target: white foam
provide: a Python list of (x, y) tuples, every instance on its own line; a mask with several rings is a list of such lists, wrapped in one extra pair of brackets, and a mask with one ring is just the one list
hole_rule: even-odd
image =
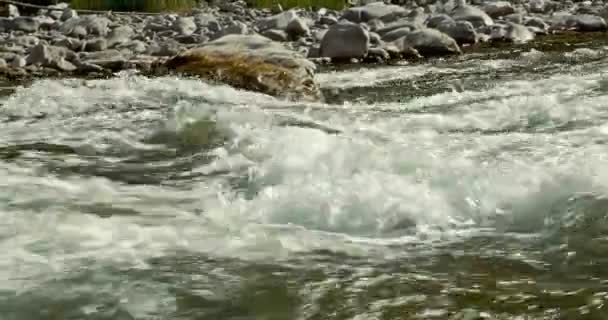
[[(146, 259), (179, 250), (254, 259), (280, 259), (298, 252), (318, 249), (339, 250), (362, 255), (404, 253), (390, 245), (426, 239), (437, 232), (440, 239), (465, 236), (495, 217), (528, 214), (566, 193), (606, 188), (606, 162), (601, 146), (593, 141), (606, 138), (604, 107), (608, 97), (597, 93), (602, 78), (596, 74), (587, 76), (563, 75), (537, 81), (508, 81), (491, 90), (442, 93), (400, 104), (335, 106), (316, 104), (296, 104), (194, 80), (129, 78), (87, 82), (42, 80), (6, 99), (1, 114), (26, 117), (0, 128), (2, 144), (40, 140), (77, 146), (89, 145), (92, 156), (120, 149), (119, 156), (147, 148), (141, 140), (161, 127), (177, 129), (186, 121), (211, 115), (229, 138), (225, 145), (210, 152), (216, 156), (213, 162), (194, 168), (193, 172), (209, 173), (224, 170), (247, 187), (244, 191), (224, 176), (193, 180), (186, 188), (158, 185), (130, 185), (102, 178), (49, 176), (38, 171), (43, 163), (21, 159), (0, 163), (0, 279), (0, 288), (25, 287), (77, 266), (88, 258), (145, 267)], [(317, 129), (278, 125), (271, 119), (280, 114), (328, 124), (343, 130), (337, 135)], [(578, 130), (538, 134), (529, 128), (549, 128), (575, 120), (587, 120), (596, 125)], [(87, 205), (129, 209), (133, 214), (103, 218), (86, 211)], [(446, 112), (421, 114), (397, 113), (378, 115), (371, 109), (414, 110), (446, 106)], [(397, 71), (379, 70), (369, 75), (378, 79), (392, 78)], [(499, 132), (511, 128), (527, 129), (519, 133)], [(334, 113), (329, 117), (318, 111), (330, 108)], [(35, 120), (30, 117), (43, 112), (48, 116)]]

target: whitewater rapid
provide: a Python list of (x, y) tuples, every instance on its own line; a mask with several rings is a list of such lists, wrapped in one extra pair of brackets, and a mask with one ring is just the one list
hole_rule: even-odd
[[(343, 90), (432, 76), (446, 91), (392, 102), (299, 103), (282, 101), (263, 95), (210, 84), (199, 80), (168, 77), (149, 79), (128, 73), (111, 80), (39, 80), (3, 98), (0, 110), (0, 156), (0, 292), (15, 294), (30, 291), (84, 269), (125, 268), (132, 270), (153, 270), (150, 260), (180, 253), (246, 261), (286, 262), (305, 253), (323, 251), (380, 261), (408, 257), (407, 245), (425, 246), (431, 253), (434, 246), (485, 234), (511, 234), (515, 237), (547, 235), (554, 206), (579, 196), (607, 194), (608, 88), (604, 73), (591, 70), (548, 73), (541, 77), (509, 77), (510, 68), (539, 62), (529, 53), (524, 59), (472, 62), (447, 67), (418, 65), (319, 74), (319, 81), (326, 90)], [(477, 88), (464, 82), (459, 89), (440, 82), (444, 74), (465, 75), (481, 71), (507, 74)], [(153, 303), (140, 301), (129, 308), (131, 314), (149, 315), (165, 308), (156, 297)], [(101, 284), (91, 280), (91, 285), (99, 290)]]

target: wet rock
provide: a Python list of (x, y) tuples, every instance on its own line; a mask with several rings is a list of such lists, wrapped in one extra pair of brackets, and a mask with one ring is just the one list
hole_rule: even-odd
[(107, 37), (107, 47), (113, 47), (130, 41), (131, 37), (133, 37), (135, 33), (131, 27), (127, 25), (123, 25), (112, 29)]
[(188, 50), (168, 60), (163, 67), (169, 70), (199, 75), (201, 77), (226, 83), (238, 88), (260, 92), (279, 97), (304, 99), (309, 100), (318, 100), (321, 96), (318, 86), (314, 80), (315, 65), (299, 54), (288, 49), (282, 45), (267, 38), (257, 35), (228, 35), (216, 40), (212, 41), (201, 47)]
[(85, 61), (86, 62), (80, 62), (76, 65), (77, 69), (78, 72), (83, 73), (100, 72), (104, 70), (103, 67), (93, 63)]
[(552, 27), (558, 30), (575, 30), (581, 32), (587, 32), (604, 31), (607, 29), (607, 25), (604, 19), (601, 17), (593, 15), (588, 15), (584, 14), (582, 15), (567, 15), (557, 18)]
[(324, 25), (332, 25), (338, 22), (337, 18), (333, 16), (329, 16), (325, 15), (326, 16), (321, 16), (319, 19), (319, 24)]
[(40, 22), (32, 17), (23, 16), (19, 16), (21, 17), (16, 17), (9, 22), (8, 26), (7, 26), (9, 30), (20, 31), (29, 33), (33, 33), (37, 31), (40, 27)]
[(366, 55), (370, 45), (370, 40), (368, 32), (360, 25), (346, 21), (342, 21), (331, 26), (325, 34), (321, 42), (320, 50), (320, 54), (322, 57), (326, 57), (342, 59), (355, 58), (360, 58)]
[(62, 71), (73, 71), (77, 68), (67, 60), (75, 60), (76, 56), (74, 53), (62, 47), (50, 46), (40, 44), (34, 47), (33, 47), (26, 59), (27, 65), (39, 65), (45, 67), (53, 68)]
[(385, 27), (385, 23), (378, 19), (367, 21), (366, 24), (370, 29), (372, 31), (380, 30), (381, 29)]
[(306, 22), (302, 19), (298, 17), (296, 17), (289, 22), (285, 30), (289, 36), (293, 39), (297, 39), (300, 37), (306, 36), (310, 34), (310, 31), (308, 26)]
[(477, 42), (477, 34), (471, 22), (467, 21), (457, 21), (452, 23), (448, 22), (439, 25), (436, 29), (446, 34), (455, 40), (459, 44), (473, 44)]
[(394, 42), (382, 45), (382, 48), (387, 51), (392, 58), (403, 58), (407, 59), (416, 60), (422, 58), (422, 57), (418, 51), (400, 39)]
[(55, 20), (60, 20), (61, 17), (63, 13), (61, 10), (49, 10), (51, 11), (47, 12), (47, 16), (50, 17)]
[(180, 35), (190, 35), (194, 33), (197, 29), (197, 26), (194, 20), (194, 18), (188, 17), (179, 17), (174, 21), (172, 25), (172, 29), (178, 33)]
[(515, 12), (513, 5), (509, 2), (505, 1), (494, 1), (496, 2), (492, 2), (486, 3), (483, 9), (491, 18), (496, 18), (507, 15), (512, 14)]
[(394, 5), (387, 5), (380, 1), (372, 3), (362, 6), (349, 8), (344, 11), (340, 19), (344, 19), (355, 23), (366, 22), (374, 19), (378, 19), (382, 17), (391, 15), (391, 18), (384, 22), (389, 22), (400, 17), (400, 15), (404, 15), (408, 13), (406, 9), (400, 6)]
[(89, 64), (98, 66), (104, 69), (106, 69), (114, 72), (129, 69), (130, 65), (128, 61), (127, 60), (123, 58), (116, 57), (112, 59), (109, 59), (88, 60), (82, 63), (87, 63)]
[(313, 37), (317, 42), (321, 42), (326, 33), (327, 33), (328, 29), (323, 29), (319, 30), (316, 30), (318, 31), (314, 32)]
[(390, 55), (385, 49), (381, 48), (370, 48), (368, 51), (368, 56), (367, 54), (366, 60), (368, 60), (380, 62), (388, 60), (392, 57)]
[(456, 41), (444, 33), (434, 29), (426, 28), (422, 28), (424, 29), (416, 30), (401, 38), (393, 42), (398, 48), (404, 48), (411, 47), (417, 50), (421, 55), (426, 57), (433, 56), (438, 56), (456, 54), (460, 54), (461, 50)]
[(96, 38), (98, 39), (93, 39), (86, 42), (84, 50), (87, 51), (102, 51), (107, 49), (108, 47), (107, 42), (105, 39), (101, 38)]
[(549, 25), (542, 19), (538, 17), (533, 17), (526, 19), (525, 22), (520, 22), (510, 21), (512, 22), (520, 24), (524, 24), (526, 26), (535, 27), (543, 31), (547, 31), (549, 29)]
[(101, 51), (95, 52), (83, 52), (79, 53), (79, 56), (81, 60), (107, 60), (124, 59), (124, 58), (123, 54), (119, 51), (115, 49), (110, 49), (108, 50)]
[(451, 17), (455, 20), (460, 21), (468, 21), (472, 23), (474, 27), (488, 26), (493, 24), (493, 20), (489, 15), (479, 8), (467, 5), (459, 5), (453, 9), (451, 13)]
[(534, 39), (534, 33), (532, 32), (526, 27), (522, 25), (508, 22), (506, 26), (506, 30), (505, 39), (508, 41), (520, 44), (521, 43), (525, 43), (530, 41)]
[(270, 39), (274, 41), (284, 42), (288, 40), (288, 34), (284, 31), (282, 30), (270, 29), (261, 33), (261, 35)]
[(370, 42), (371, 45), (377, 45), (383, 42), (381, 36), (374, 32), (369, 32)]

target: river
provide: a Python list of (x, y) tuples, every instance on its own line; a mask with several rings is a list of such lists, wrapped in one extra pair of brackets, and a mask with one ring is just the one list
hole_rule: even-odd
[(40, 80), (4, 93), (0, 109), (0, 315), (1, 320), (94, 319), (309, 320), (466, 319), (604, 319), (608, 313), (608, 152), (608, 76), (608, 48), (601, 46), (559, 53), (526, 50), (503, 58), (475, 58), (319, 72), (318, 79), (328, 98), (324, 103), (285, 102), (259, 94), (177, 77), (144, 78), (127, 72), (109, 80)]

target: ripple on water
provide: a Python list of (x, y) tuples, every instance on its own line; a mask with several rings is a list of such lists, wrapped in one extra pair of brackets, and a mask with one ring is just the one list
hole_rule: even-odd
[[(460, 317), (472, 312), (491, 318), (529, 317), (592, 318), (606, 312), (605, 231), (606, 158), (604, 154), (606, 97), (602, 73), (554, 74), (509, 77), (515, 64), (544, 63), (537, 59), (521, 61), (491, 61), (478, 68), (467, 62), (449, 68), (413, 66), (365, 71), (355, 82), (349, 73), (320, 75), (323, 86), (345, 92), (373, 80), (375, 88), (394, 80), (416, 81), (430, 75), (483, 80), (484, 84), (379, 103), (294, 103), (190, 79), (126, 77), (110, 80), (42, 80), (3, 99), (0, 116), (7, 119), (0, 128), (0, 275), (0, 307), (15, 319), (41, 319), (61, 315), (64, 319), (170, 318), (181, 319), (404, 319)], [(489, 70), (497, 75), (490, 81), (480, 75)]]

